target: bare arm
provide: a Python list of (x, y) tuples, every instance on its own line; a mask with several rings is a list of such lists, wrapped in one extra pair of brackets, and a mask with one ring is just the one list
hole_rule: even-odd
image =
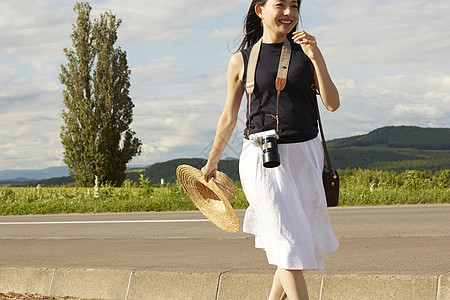
[(207, 164), (202, 168), (202, 172), (207, 182), (211, 178), (216, 178), (218, 163), (232, 134), (237, 122), (238, 114), (244, 90), (242, 83), (242, 76), (244, 65), (243, 58), (241, 53), (235, 53), (230, 59), (227, 75), (227, 95), (224, 108), (218, 122), (215, 138), (213, 145)]
[(294, 41), (299, 42), (302, 48), (305, 53), (310, 59), (314, 65), (316, 77), (315, 78), (321, 97), (326, 108), (331, 111), (334, 111), (338, 109), (340, 105), (339, 93), (331, 78), (327, 69), (326, 63), (324, 58), (320, 50), (317, 46), (317, 43), (315, 37), (310, 35), (304, 31), (294, 32)]

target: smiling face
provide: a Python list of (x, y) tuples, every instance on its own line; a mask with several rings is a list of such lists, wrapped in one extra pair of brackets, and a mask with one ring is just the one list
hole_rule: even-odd
[(264, 42), (276, 42), (283, 41), (286, 37), (287, 34), (293, 30), (297, 23), (299, 18), (299, 2), (296, 0), (269, 0), (263, 5), (256, 5), (255, 8), (256, 14), (261, 18), (264, 29), (264, 37), (263, 35)]

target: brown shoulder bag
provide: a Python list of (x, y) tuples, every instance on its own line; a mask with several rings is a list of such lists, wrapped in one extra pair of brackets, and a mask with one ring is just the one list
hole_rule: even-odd
[[(326, 142), (324, 135), (323, 130), (318, 104), (317, 97), (315, 97), (314, 104), (315, 109), (317, 116), (321, 137), (323, 147), (326, 161), (324, 165), (323, 173), (322, 175), (324, 188), (326, 196), (327, 206), (332, 207), (338, 206), (339, 196), (339, 176), (335, 168), (331, 164), (330, 156), (327, 149)], [(316, 95), (321, 95), (317, 88), (315, 84), (314, 73), (314, 67), (311, 63), (311, 81), (312, 83), (311, 87)]]

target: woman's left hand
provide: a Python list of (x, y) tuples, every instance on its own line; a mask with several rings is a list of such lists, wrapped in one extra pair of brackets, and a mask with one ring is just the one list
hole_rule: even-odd
[(317, 45), (317, 42), (315, 37), (311, 35), (304, 31), (297, 31), (293, 33), (293, 40), (301, 46), (305, 54), (312, 60), (316, 59), (320, 53), (320, 51)]
[(308, 57), (312, 62), (314, 66), (316, 76), (315, 80), (320, 92), (322, 100), (328, 110), (333, 111), (339, 108), (340, 105), (339, 94), (328, 72), (325, 61), (319, 48), (318, 49), (316, 38), (304, 31), (297, 31), (293, 33), (293, 40), (300, 45), (303, 51)]

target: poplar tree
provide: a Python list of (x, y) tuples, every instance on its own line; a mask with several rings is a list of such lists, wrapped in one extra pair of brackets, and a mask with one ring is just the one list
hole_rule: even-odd
[(93, 186), (97, 175), (99, 183), (108, 183), (118, 186), (125, 180), (126, 164), (136, 155), (140, 155), (142, 144), (130, 127), (133, 120), (133, 104), (129, 94), (130, 81), (129, 77), (130, 73), (127, 63), (126, 52), (114, 47), (118, 37), (116, 33), (122, 21), (110, 13), (105, 13), (91, 23), (90, 14), (92, 7), (87, 3), (75, 3), (74, 10), (78, 16), (71, 35), (73, 49), (64, 48), (68, 63), (61, 66), (60, 82), (66, 87), (63, 91), (63, 101), (66, 107), (62, 112), (62, 116), (64, 123), (61, 127), (60, 137), (64, 148), (64, 161), (68, 167), (70, 175), (75, 178), (79, 186)]

